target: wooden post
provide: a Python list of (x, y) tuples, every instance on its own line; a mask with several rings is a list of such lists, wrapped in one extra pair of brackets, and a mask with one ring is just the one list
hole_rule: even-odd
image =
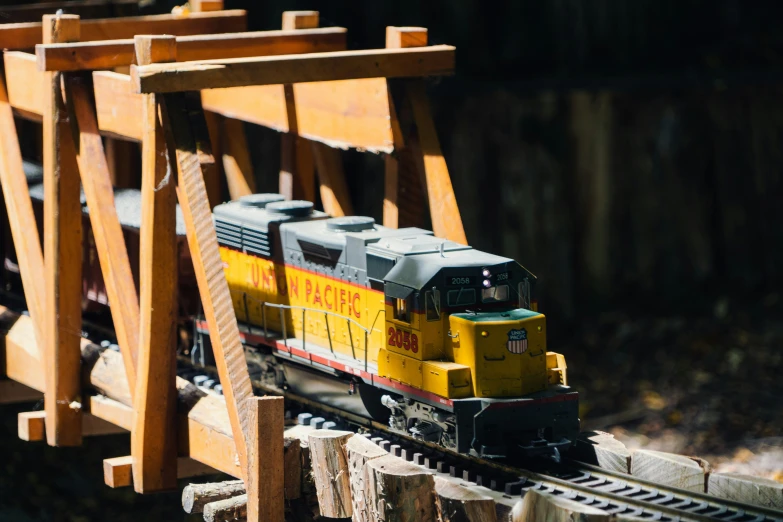
[(348, 460), (345, 447), (348, 441), (354, 434), (348, 431), (326, 430), (316, 430), (309, 435), (309, 447), (321, 516), (335, 518), (352, 517), (351, 493)]
[(368, 461), (365, 467), (365, 480), (364, 484), (368, 510), (371, 514), (370, 520), (393, 520), (401, 522), (434, 522), (438, 519), (435, 499), (433, 475), (424, 471), (419, 467), (400, 458), (389, 455)]
[[(463, 226), (447, 167), (441, 151), (423, 81), (418, 79), (404, 81), (404, 89), (397, 98), (403, 98), (410, 106), (416, 131), (415, 143), (408, 143), (406, 137), (403, 151), (397, 149), (399, 139), (395, 139), (395, 151), (401, 156), (411, 154), (413, 158), (394, 158), (387, 156), (386, 174), (389, 178), (386, 183), (386, 194), (384, 204), (384, 223), (393, 226), (395, 217), (399, 220), (399, 187), (415, 188), (417, 183), (414, 169), (423, 173), (433, 230), (436, 236), (467, 245)], [(408, 27), (387, 27), (386, 40), (386, 48), (406, 48), (427, 46), (427, 32), (426, 28)], [(403, 109), (391, 102), (390, 114)], [(406, 170), (400, 169), (399, 161), (411, 162), (414, 164), (408, 163)], [(396, 116), (392, 116), (393, 131), (396, 124)], [(395, 174), (398, 178), (396, 194), (394, 180)], [(390, 94), (395, 90), (390, 83)]]
[(440, 477), (435, 477), (435, 489), (440, 515), (440, 522), (497, 522), (495, 502), (491, 497), (487, 497), (460, 485), (451, 482)]
[(217, 237), (207, 199), (201, 163), (211, 159), (210, 153), (202, 148), (209, 144), (203, 114), (199, 100), (187, 94), (168, 94), (158, 100), (163, 117), (163, 127), (170, 150), (176, 150), (177, 169), (179, 174), (178, 185), (178, 197), (182, 210), (195, 273), (209, 330), (219, 376), (223, 389), (238, 459), (245, 481), (247, 477), (246, 443), (250, 426), (249, 415), (245, 403), (253, 394), (236, 318), (218, 247)]
[(353, 210), (343, 168), (341, 151), (322, 143), (312, 141), (312, 150), (315, 162), (322, 204), (325, 212), (335, 217), (353, 215)]
[[(144, 95), (141, 118), (144, 122), (142, 144), (142, 220), (140, 232), (140, 334), (138, 340), (138, 370), (136, 375), (133, 425), (131, 443), (133, 465), (134, 489), (140, 493), (176, 488), (177, 468), (175, 360), (177, 337), (177, 288), (178, 253), (176, 237), (176, 184), (159, 118), (155, 94)], [(172, 36), (135, 36), (137, 63), (144, 64), (176, 61), (176, 39)]]
[[(80, 182), (71, 133), (68, 124), (61, 92), (61, 73), (47, 71), (44, 75), (46, 85), (43, 121), (44, 147), (44, 270), (46, 302), (44, 312), (46, 383), (45, 401), (47, 442), (54, 446), (81, 445), (81, 431), (80, 347), (81, 329), (81, 313), (82, 213), (80, 201)], [(60, 43), (78, 41), (80, 34), (79, 17), (74, 15), (44, 15), (43, 20), (43, 43)]]
[(365, 437), (358, 435), (350, 438), (346, 445), (346, 450), (348, 462), (352, 508), (352, 518), (353, 522), (371, 522), (372, 519), (367, 510), (367, 503), (364, 490), (365, 464), (369, 461), (389, 454)]
[[(396, 92), (400, 102), (405, 101), (394, 81), (386, 80), (387, 87), (390, 121), (394, 151), (385, 157), (383, 220), (384, 226), (395, 228), (403, 226), (423, 226), (425, 218), (426, 183), (421, 169), (414, 159), (413, 142), (415, 138), (408, 127), (412, 127), (412, 122), (405, 126), (405, 133), (401, 124), (399, 110), (406, 114), (410, 112), (404, 102), (398, 107), (394, 100)], [(386, 27), (386, 48), (418, 47), (427, 45), (427, 32), (426, 28), (398, 27)]]
[(247, 450), (248, 470), (246, 482), (247, 490), (247, 522), (261, 522), (284, 519), (284, 485), (285, 481), (284, 460), (284, 398), (275, 396), (260, 397), (255, 397), (247, 400), (244, 405), (249, 411), (250, 433)]
[[(281, 134), (281, 166), (279, 182), (279, 191), (288, 199), (301, 199), (309, 201), (315, 201), (315, 175), (312, 149), (304, 138), (299, 137), (293, 85), (285, 84), (284, 90), (289, 132)], [(319, 13), (315, 11), (289, 11), (283, 13), (282, 30), (290, 30), (316, 28), (319, 26)]]

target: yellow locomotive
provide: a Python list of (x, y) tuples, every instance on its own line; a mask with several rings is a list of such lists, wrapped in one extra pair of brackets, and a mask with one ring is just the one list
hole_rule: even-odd
[[(568, 447), (578, 435), (578, 394), (567, 387), (564, 356), (547, 351), (545, 319), (533, 299), (535, 277), (514, 261), (433, 236), (431, 232), (417, 228), (389, 229), (365, 217), (333, 218), (314, 210), (311, 202), (286, 201), (278, 194), (257, 194), (215, 207), (214, 218), (224, 267), (244, 342), (262, 353), (261, 376), (307, 397), (376, 420), (387, 421), (393, 430), (464, 453), (488, 457), (553, 453)], [(205, 324), (198, 322), (199, 332), (206, 333)]]

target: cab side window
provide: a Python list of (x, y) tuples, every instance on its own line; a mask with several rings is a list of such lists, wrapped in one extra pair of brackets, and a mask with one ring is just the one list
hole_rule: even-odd
[(410, 317), (410, 297), (402, 299), (400, 298), (394, 298), (394, 319), (404, 322), (409, 323), (411, 322)]
[(425, 293), (425, 302), (426, 316), (428, 321), (437, 321), (441, 319), (440, 304), (440, 291), (434, 288), (432, 290)]

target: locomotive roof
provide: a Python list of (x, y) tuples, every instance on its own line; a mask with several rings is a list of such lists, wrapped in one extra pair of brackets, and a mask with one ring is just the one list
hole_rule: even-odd
[(466, 268), (489, 267), (507, 264), (518, 265), (513, 259), (507, 258), (466, 247), (455, 251), (444, 251), (443, 255), (437, 253), (403, 256), (385, 277), (384, 281), (420, 290), (426, 286), (443, 268)]

